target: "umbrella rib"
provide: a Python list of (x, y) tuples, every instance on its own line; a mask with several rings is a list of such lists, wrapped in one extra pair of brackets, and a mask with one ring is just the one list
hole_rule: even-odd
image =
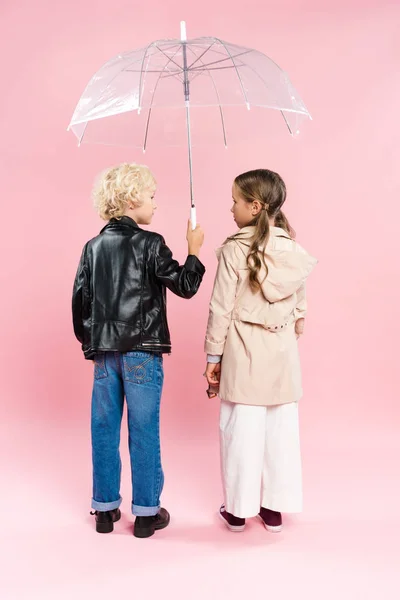
[[(263, 77), (258, 73), (259, 72), (249, 65), (246, 65), (262, 82), (265, 86), (268, 91), (269, 91), (269, 89), (267, 83)], [(290, 134), (293, 135), (293, 133), (288, 121), (283, 111), (281, 109), (280, 112), (285, 122)]]
[[(269, 91), (268, 85), (264, 78), (261, 76), (259, 72), (249, 65), (245, 66), (250, 69), (262, 82), (265, 86), (268, 91)], [(293, 131), (285, 114), (283, 109), (279, 109), (280, 112), (291, 135), (293, 135)], [(294, 112), (296, 114), (305, 114), (305, 113), (291, 109), (290, 112)], [(286, 77), (287, 77), (286, 73), (277, 65), (276, 65), (285, 76)]]
[[(134, 71), (129, 69), (125, 69), (123, 68), (122, 70), (117, 72), (105, 86), (102, 90), (101, 93), (102, 94), (106, 91), (114, 80), (123, 72), (133, 72), (140, 73), (143, 71)], [(90, 121), (86, 121), (84, 129), (78, 143), (79, 145), (81, 144), (86, 131), (87, 126), (89, 122)], [(94, 108), (99, 104), (100, 100), (100, 98), (98, 98), (93, 108)], [(171, 76), (176, 76), (176, 74), (171, 73)], [(151, 46), (151, 43), (146, 50)], [(141, 83), (140, 83), (139, 88), (140, 90), (141, 84)], [(163, 74), (163, 71), (159, 72)], [(140, 106), (140, 100), (139, 102), (139, 108)], [(73, 120), (72, 118), (71, 122), (71, 124)], [(160, 71), (155, 71), (158, 72)]]
[[(233, 59), (237, 57), (237, 56), (233, 57), (230, 52), (226, 45), (221, 39), (217, 38), (215, 39), (220, 42), (225, 49), (225, 50), (228, 54), (235, 68), (236, 73), (239, 80), (242, 91), (246, 104), (247, 108), (250, 109), (250, 106), (244, 86), (243, 82), (240, 76), (238, 68)], [(241, 54), (245, 54), (249, 52), (250, 51), (245, 52)]]
[[(191, 70), (193, 72), (201, 72), (205, 70), (212, 71), (217, 71), (231, 69), (235, 69), (235, 65), (233, 64), (231, 65), (223, 66), (221, 67), (209, 68), (205, 66), (205, 68), (197, 67)], [(243, 64), (237, 65), (241, 67), (248, 65)]]
[(142, 91), (142, 87), (143, 69), (146, 56), (150, 48), (154, 45), (155, 45), (155, 42), (151, 42), (146, 48), (143, 56), (141, 68), (140, 72), (139, 87), (139, 98), (138, 113), (140, 113), (141, 107)]
[[(241, 51), (250, 52), (254, 50), (252, 49), (240, 46), (229, 44), (231, 46), (236, 48)], [(214, 53), (221, 56), (226, 56), (226, 54), (220, 50), (214, 47), (213, 52)], [(207, 44), (210, 44), (211, 40), (213, 45), (217, 42), (219, 42), (219, 39), (215, 38), (208, 38)], [(192, 48), (197, 46), (198, 45), (192, 42), (190, 44)], [(198, 44), (200, 49), (204, 47), (204, 45), (203, 45)]]
[[(269, 91), (269, 89), (267, 83), (263, 77), (252, 67), (249, 65), (247, 65), (254, 74), (255, 73), (265, 86), (268, 91)], [(280, 110), (280, 112), (291, 135), (293, 135), (293, 132), (291, 127), (286, 116), (283, 111), (284, 110)]]
[[(101, 94), (105, 93), (104, 92), (114, 80), (121, 72), (125, 71), (125, 69), (120, 70), (122, 71), (118, 71), (104, 87), (101, 91)], [(103, 66), (102, 68), (97, 71), (95, 75), (93, 76), (92, 77), (90, 81), (86, 87), (83, 95), (85, 94), (89, 87), (93, 79), (101, 69), (111, 61), (107, 61)], [(86, 124), (83, 132), (81, 138), (80, 136), (79, 144), (81, 144), (83, 137), (85, 133), (88, 122), (86, 120)], [(73, 116), (71, 120), (70, 126), (74, 119), (74, 117), (77, 107), (76, 108), (73, 115)], [(98, 104), (100, 100), (98, 99), (93, 108), (95, 108)], [(128, 64), (133, 64), (133, 63), (138, 61), (141, 59), (137, 59)]]
[[(115, 74), (113, 78), (109, 81), (102, 91), (102, 95), (105, 91), (119, 74), (123, 72), (138, 72), (140, 71), (133, 71), (129, 69), (123, 69), (116, 74)], [(86, 121), (85, 124), (84, 129), (78, 143), (80, 145), (86, 132), (87, 126), (90, 121)], [(148, 45), (145, 51), (142, 62), (142, 68), (144, 63), (147, 52), (154, 43)], [(139, 88), (139, 92), (140, 96), (139, 101), (139, 109), (140, 111), (141, 95), (141, 80), (140, 78)], [(169, 63), (165, 63), (164, 70), (160, 72), (162, 74), (165, 70)], [(98, 99), (94, 106), (94, 108), (99, 104), (100, 100)], [(147, 139), (147, 134), (149, 122), (148, 121), (146, 129), (146, 137)], [(160, 75), (157, 81), (156, 87), (160, 79), (162, 75)], [(153, 100), (155, 92), (155, 90), (152, 97)], [(141, 73), (143, 72), (143, 67), (140, 72)], [(170, 60), (170, 59), (166, 54), (166, 57)], [(175, 54), (178, 52), (179, 48), (178, 49)], [(177, 76), (174, 73), (173, 76)]]
[(181, 76), (181, 73), (178, 73), (173, 71), (169, 71), (166, 73), (165, 74), (162, 70), (160, 73), (160, 78), (163, 79), (172, 78), (170, 77), (179, 78), (177, 79), (181, 82), (183, 82), (183, 80)]
[[(163, 69), (157, 70), (153, 69), (150, 69), (146, 70), (146, 73), (163, 73), (164, 71)], [(139, 69), (134, 70), (132, 69), (124, 69), (125, 73), (126, 72), (140, 73), (142, 71)], [(180, 73), (181, 73), (182, 69), (179, 70), (174, 73), (173, 71), (170, 71), (171, 74), (176, 75)]]
[[(213, 85), (217, 98), (219, 106), (220, 113), (223, 132), (224, 139), (224, 143), (225, 147), (227, 146), (226, 133), (225, 125), (222, 107), (218, 90), (214, 78), (210, 72), (209, 71), (209, 75), (212, 81)], [(196, 60), (200, 60), (201, 64), (204, 64), (200, 57)], [(189, 48), (192, 52), (194, 55), (194, 51), (193, 51)], [(205, 72), (208, 69), (204, 69)]]
[[(124, 69), (121, 70), (123, 71), (120, 71), (113, 76), (107, 84), (102, 90), (100, 95), (94, 105), (92, 110), (97, 107), (100, 101), (100, 99), (101, 95), (105, 92), (113, 81), (117, 78), (120, 73), (124, 71)], [(85, 126), (81, 136), (79, 140), (78, 145), (81, 145), (84, 136), (86, 132), (86, 130), (88, 123), (93, 119), (90, 119), (85, 122)]]
[[(176, 62), (168, 56), (168, 54), (164, 52), (162, 48), (161, 48), (156, 44), (157, 49), (170, 61), (172, 61), (174, 65), (178, 67), (178, 70), (179, 68), (181, 72), (183, 71), (182, 67)], [(177, 52), (181, 46), (179, 43), (179, 47), (178, 49), (173, 56), (176, 56)]]
[[(187, 69), (193, 72), (200, 73), (206, 70), (211, 71), (215, 71), (235, 68), (234, 64), (230, 65), (221, 67), (211, 68), (210, 69), (203, 63), (202, 67), (198, 67), (191, 69)], [(139, 69), (123, 69), (124, 72), (140, 73), (142, 71)], [(163, 70), (148, 69), (145, 73), (163, 73)], [(169, 71), (170, 75), (176, 76), (182, 73), (182, 69), (180, 67), (179, 71)], [(244, 64), (240, 64), (241, 67), (248, 66)]]
[[(249, 53), (253, 51), (251, 50), (246, 50), (246, 51), (233, 56), (233, 58), (230, 54), (229, 56), (219, 60), (208, 63), (205, 64), (204, 67), (207, 68), (210, 66), (231, 60), (233, 63), (233, 59), (234, 59)], [(194, 68), (196, 69), (191, 69), (194, 71), (198, 70), (200, 68)], [(226, 51), (229, 53), (228, 49), (224, 46)]]
[[(146, 53), (152, 45), (156, 45), (160, 40), (153, 42), (147, 46), (141, 49)], [(134, 60), (129, 62), (127, 66), (128, 67), (129, 67), (135, 63), (139, 63), (141, 59), (142, 58), (137, 58)], [(127, 68), (125, 68), (121, 70), (124, 71), (135, 72), (139, 72), (142, 70), (140, 69), (136, 70), (132, 70)], [(179, 44), (175, 44), (171, 47), (175, 47)], [(157, 46), (156, 46), (159, 51), (161, 49)], [(133, 52), (139, 52), (139, 50), (135, 51)], [(143, 60), (142, 62), (142, 68), (143, 66)], [(152, 71), (146, 71), (149, 72), (154, 72)], [(156, 72), (160, 72), (158, 71), (153, 71)]]
[[(231, 69), (235, 69), (234, 65), (230, 65), (222, 67), (212, 68), (207, 68), (204, 64), (204, 68), (196, 67), (197, 68), (191, 70), (191, 73), (194, 73), (194, 75), (191, 79), (191, 82), (192, 81), (200, 75), (204, 73), (208, 73), (209, 74), (213, 71), (217, 71)], [(246, 66), (245, 64), (241, 62), (238, 66), (242, 67)]]
[[(212, 47), (215, 43), (215, 41), (213, 41), (209, 47), (205, 49), (199, 57), (198, 56), (190, 66), (189, 64), (188, 70), (191, 70), (194, 64), (195, 64), (200, 60), (203, 65), (205, 64), (201, 61), (201, 59)], [(190, 49), (191, 51), (194, 55), (196, 58), (196, 55), (194, 51), (190, 45)]]
[(280, 110), (282, 116), (291, 135), (293, 136), (293, 132), (291, 126), (289, 124), (288, 119), (287, 119), (285, 114), (284, 114), (283, 110)]
[[(143, 151), (145, 152), (147, 145), (148, 134), (151, 115), (154, 97), (157, 90), (158, 85), (162, 77), (162, 71), (156, 82), (152, 96), (147, 119), (145, 134), (145, 138), (143, 144)], [(164, 66), (163, 72), (168, 66), (169, 62), (173, 62), (173, 58), (177, 53), (179, 50), (179, 48), (177, 49), (173, 57), (168, 59), (168, 61)]]
[(84, 128), (81, 135), (79, 139), (78, 146), (80, 146), (82, 142), (84, 136), (86, 132), (87, 124), (88, 126), (88, 121), (86, 121), (84, 127)]

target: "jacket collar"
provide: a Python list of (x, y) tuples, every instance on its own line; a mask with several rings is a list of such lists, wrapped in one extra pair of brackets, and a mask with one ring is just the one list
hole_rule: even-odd
[[(256, 228), (252, 225), (248, 225), (247, 227), (243, 227), (234, 233), (232, 237), (235, 237), (237, 244), (245, 246), (250, 247), (254, 234)], [(270, 237), (284, 237), (290, 240), (291, 238), (289, 234), (285, 230), (280, 227), (270, 226)], [(221, 255), (223, 247), (228, 243), (229, 239), (228, 237), (222, 245), (222, 246), (216, 249), (215, 253), (219, 261)]]
[[(255, 230), (255, 226), (248, 226), (239, 230), (236, 235), (238, 235), (238, 239), (248, 239), (253, 237)], [(283, 229), (279, 227), (274, 226), (270, 226), (270, 236), (285, 237), (291, 239), (289, 234)]]
[(107, 224), (101, 231), (100, 233), (104, 232), (106, 229), (111, 228), (116, 225), (120, 225), (136, 229), (140, 229), (137, 223), (131, 218), (127, 216), (123, 216), (120, 218), (112, 218)]
[[(246, 246), (250, 246), (253, 237), (255, 232), (255, 226), (247, 226), (240, 229), (232, 235), (236, 237), (236, 241), (245, 245)], [(289, 235), (286, 231), (279, 227), (271, 226), (270, 229), (270, 237), (276, 236), (277, 237), (284, 237), (288, 239), (291, 239)], [(219, 257), (224, 246), (229, 240), (228, 238), (221, 247), (216, 250), (217, 257)]]

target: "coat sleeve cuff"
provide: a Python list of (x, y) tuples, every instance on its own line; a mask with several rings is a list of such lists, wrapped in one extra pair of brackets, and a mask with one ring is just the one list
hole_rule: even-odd
[(222, 356), (224, 352), (225, 343), (216, 343), (206, 340), (205, 345), (205, 352), (210, 355), (217, 355)]
[(204, 266), (201, 262), (197, 257), (193, 255), (189, 255), (186, 260), (185, 265), (186, 270), (195, 272), (203, 276), (206, 270)]

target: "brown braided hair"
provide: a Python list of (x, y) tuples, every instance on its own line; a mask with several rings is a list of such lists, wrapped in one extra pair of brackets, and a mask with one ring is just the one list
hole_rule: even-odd
[[(270, 219), (274, 219), (275, 225), (285, 230), (291, 238), (295, 238), (295, 233), (281, 209), (286, 199), (286, 187), (282, 178), (275, 172), (265, 169), (258, 169), (243, 173), (235, 178), (234, 183), (243, 199), (248, 203), (252, 203), (257, 200), (260, 202), (262, 209), (248, 226), (255, 226), (255, 232), (247, 259), (247, 263), (250, 272), (249, 281), (251, 289), (256, 292), (262, 288), (259, 279), (259, 274), (263, 263), (266, 270), (266, 278), (268, 274), (268, 269), (265, 259), (265, 251), (270, 235)], [(240, 233), (228, 239), (240, 239)]]

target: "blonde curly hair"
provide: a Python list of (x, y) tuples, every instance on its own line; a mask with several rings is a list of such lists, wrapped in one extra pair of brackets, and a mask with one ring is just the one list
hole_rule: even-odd
[(121, 218), (124, 214), (127, 206), (130, 202), (136, 207), (141, 206), (142, 202), (141, 196), (144, 190), (156, 188), (156, 181), (153, 175), (147, 166), (131, 163), (124, 163), (117, 166), (106, 169), (98, 178), (95, 183), (92, 194), (95, 207), (99, 215), (103, 220), (108, 221), (113, 218)]

